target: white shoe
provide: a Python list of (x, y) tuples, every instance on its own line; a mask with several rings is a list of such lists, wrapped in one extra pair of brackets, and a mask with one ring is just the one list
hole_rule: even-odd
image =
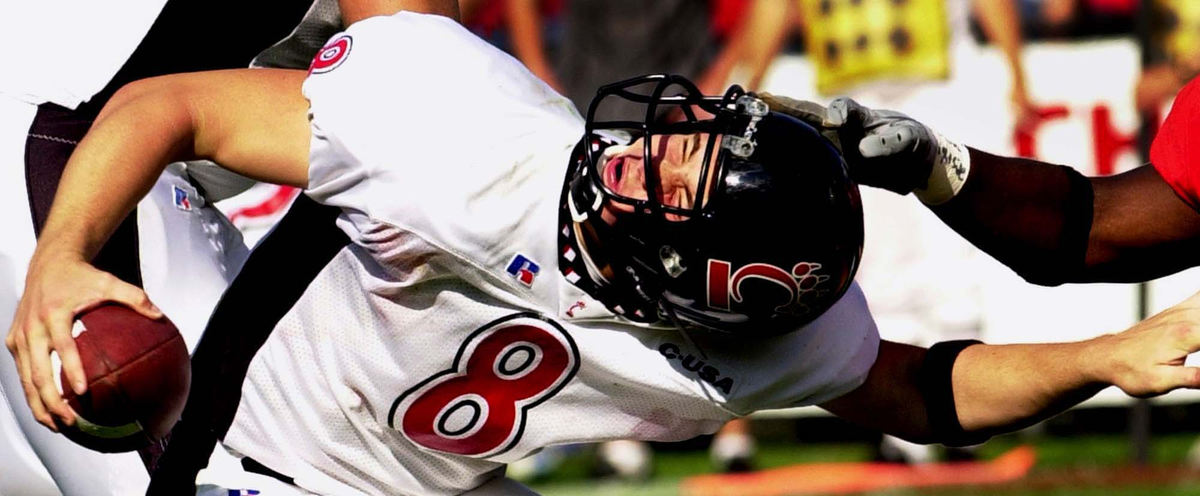
[(645, 480), (651, 476), (653, 454), (648, 444), (644, 442), (631, 440), (616, 440), (602, 443), (597, 447), (597, 461), (600, 466), (600, 473), (609, 472), (619, 478), (629, 480)]
[(734, 434), (720, 434), (714, 437), (709, 449), (711, 462), (722, 472), (745, 472), (753, 469), (752, 462), (756, 452), (756, 445), (755, 440), (751, 435), (742, 433)]

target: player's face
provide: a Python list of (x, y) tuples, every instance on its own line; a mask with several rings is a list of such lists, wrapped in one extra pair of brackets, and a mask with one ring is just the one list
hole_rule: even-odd
[[(650, 157), (651, 167), (655, 168), (659, 181), (655, 194), (658, 201), (663, 205), (687, 209), (693, 208), (698, 192), (702, 164), (709, 138), (707, 133), (658, 135), (651, 136)], [(639, 138), (624, 149), (608, 157), (600, 167), (600, 177), (606, 186), (620, 196), (642, 200), (649, 199), (645, 178), (645, 150), (643, 138)], [(603, 210), (603, 217), (611, 225), (619, 215), (632, 212), (633, 206), (617, 202), (609, 202)], [(711, 189), (715, 170), (716, 152), (711, 158), (704, 199), (708, 198), (707, 190)], [(667, 214), (669, 220), (682, 220), (679, 215)]]

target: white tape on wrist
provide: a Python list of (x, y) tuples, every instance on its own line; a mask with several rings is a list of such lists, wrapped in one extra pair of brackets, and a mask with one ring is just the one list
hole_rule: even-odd
[(966, 180), (970, 169), (970, 155), (966, 146), (956, 143), (935, 132), (934, 134), (938, 144), (937, 155), (930, 174), (926, 187), (914, 190), (914, 194), (924, 203), (932, 206), (941, 204), (950, 200), (960, 191)]

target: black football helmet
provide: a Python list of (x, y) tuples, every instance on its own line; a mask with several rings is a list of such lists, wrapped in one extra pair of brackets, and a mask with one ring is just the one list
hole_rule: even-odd
[[(794, 331), (823, 313), (841, 297), (852, 282), (862, 252), (863, 220), (857, 185), (849, 179), (846, 165), (836, 148), (809, 125), (789, 116), (771, 111), (762, 100), (734, 85), (721, 97), (704, 96), (692, 82), (677, 75), (650, 75), (603, 86), (588, 108), (585, 132), (573, 155), (563, 192), (560, 268), (566, 277), (615, 312), (637, 322), (669, 321), (685, 327), (739, 335), (773, 335)], [(652, 136), (707, 133), (696, 197), (688, 209), (664, 204), (652, 193), (649, 199), (625, 197), (606, 185), (601, 175), (605, 150), (613, 144), (629, 144), (642, 137), (643, 157), (651, 157)], [(646, 112), (634, 120), (595, 121), (596, 110), (610, 98), (639, 103)], [(660, 192), (655, 159), (643, 159), (645, 192)], [(611, 224), (601, 217), (603, 207), (620, 203), (627, 212)]]

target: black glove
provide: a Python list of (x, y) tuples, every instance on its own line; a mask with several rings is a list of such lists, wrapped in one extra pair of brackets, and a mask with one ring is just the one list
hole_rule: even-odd
[(887, 189), (900, 194), (907, 194), (916, 189), (927, 188), (931, 172), (938, 159), (939, 145), (936, 134), (926, 126), (902, 113), (886, 110), (872, 110), (848, 98), (837, 98), (829, 104), (823, 125), (836, 130), (841, 143), (843, 155), (850, 169), (850, 176), (861, 184)]

